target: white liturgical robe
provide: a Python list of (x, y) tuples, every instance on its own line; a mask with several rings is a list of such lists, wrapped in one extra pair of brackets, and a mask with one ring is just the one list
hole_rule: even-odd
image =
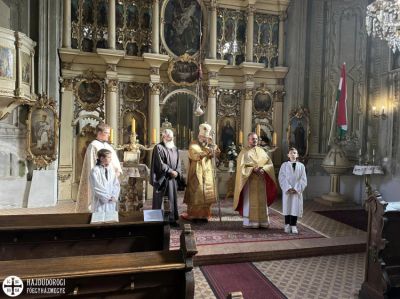
[[(296, 162), (294, 170), (292, 163), (288, 161), (283, 163), (280, 169), (279, 174), (279, 180), (280, 186), (282, 190), (282, 211), (283, 215), (290, 215), (295, 216), (302, 217), (303, 211), (303, 192), (307, 185), (307, 179), (305, 170), (305, 166), (300, 162)], [(298, 192), (295, 194), (288, 194), (287, 191), (293, 188)]]
[(88, 147), (85, 154), (78, 191), (77, 197), (76, 208), (76, 212), (88, 212), (92, 197), (91, 194), (91, 190), (89, 178), (92, 168), (96, 165), (97, 157), (97, 152), (101, 149), (106, 149), (111, 151), (112, 155), (111, 165), (115, 173), (119, 174), (123, 173), (116, 153), (112, 146), (106, 142), (102, 142), (97, 140), (93, 140)]
[[(110, 201), (113, 196), (117, 201), (119, 196), (120, 190), (120, 185), (118, 180), (115, 174), (115, 172), (111, 166), (105, 167), (101, 165), (96, 165), (91, 171), (90, 178), (90, 182), (92, 189), (92, 212), (99, 212), (116, 211), (116, 202)], [(107, 176), (105, 175), (107, 170)]]

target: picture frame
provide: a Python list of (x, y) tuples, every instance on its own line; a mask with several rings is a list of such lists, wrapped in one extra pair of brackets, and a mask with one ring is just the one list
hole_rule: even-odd
[(311, 131), (310, 128), (309, 110), (303, 107), (299, 107), (291, 111), (289, 115), (289, 120), (287, 132), (287, 140), (288, 148), (294, 147), (297, 149), (299, 156), (299, 161), (306, 162), (308, 157), (309, 151), (309, 139)]
[(168, 71), (168, 75), (170, 80), (174, 85), (181, 86), (189, 86), (193, 85), (197, 82), (199, 75), (199, 66), (195, 59), (191, 57), (186, 53), (177, 60), (171, 60), (169, 66)]
[(217, 124), (217, 143), (221, 151), (221, 160), (226, 161), (227, 157), (228, 148), (232, 145), (232, 141), (236, 145), (238, 145), (238, 123), (236, 117), (232, 115), (228, 116), (224, 116), (219, 118)]
[[(165, 0), (161, 8), (161, 40), (164, 47), (169, 55), (174, 58), (187, 54), (194, 57), (198, 56), (201, 48), (207, 40), (206, 32), (207, 16), (207, 11), (201, 0)], [(200, 29), (202, 33), (200, 36)]]
[(261, 118), (263, 117), (267, 117), (270, 112), (272, 111), (273, 103), (273, 96), (271, 92), (267, 89), (261, 89), (256, 91), (253, 97), (253, 110), (256, 115)]
[(94, 111), (103, 104), (104, 98), (104, 90), (103, 83), (100, 79), (94, 78), (84, 78), (75, 84), (75, 95), (78, 103), (81, 108), (88, 111)]
[(29, 107), (27, 126), (27, 159), (32, 161), (38, 168), (44, 168), (57, 159), (58, 149), (58, 136), (59, 122), (58, 113), (53, 99), (44, 94), (40, 94), (37, 99), (35, 104)]

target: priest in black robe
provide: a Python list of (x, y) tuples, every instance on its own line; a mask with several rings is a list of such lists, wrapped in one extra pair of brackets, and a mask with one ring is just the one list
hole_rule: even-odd
[(171, 225), (177, 225), (177, 221), (179, 216), (177, 205), (177, 194), (178, 180), (182, 180), (181, 167), (179, 152), (173, 141), (173, 131), (169, 129), (165, 129), (162, 133), (162, 141), (153, 148), (150, 178), (150, 183), (153, 187), (153, 200), (152, 209), (161, 209), (163, 200), (164, 197), (168, 198), (170, 205), (170, 210), (171, 212), (169, 218)]

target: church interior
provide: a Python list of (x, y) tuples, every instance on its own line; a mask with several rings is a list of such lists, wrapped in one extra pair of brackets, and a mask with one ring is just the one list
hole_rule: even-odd
[[(44, 293), (28, 294), (35, 279), (62, 279), (64, 284), (57, 295), (104, 298), (400, 298), (400, 243), (397, 237), (400, 224), (400, 102), (400, 3), (389, 0), (31, 0), (0, 0), (0, 268), (1, 298), (16, 285), (13, 275), (20, 277), (25, 288), (20, 297), (33, 298), (52, 297)], [(146, 221), (145, 212), (152, 210), (153, 192), (150, 176), (153, 150), (163, 139), (165, 129), (171, 129), (181, 162), (183, 177), (188, 178), (190, 146), (201, 134), (199, 126), (205, 123), (211, 126), (210, 139), (220, 152), (212, 161), (216, 200), (211, 207), (211, 217), (205, 222), (178, 219), (178, 227), (170, 226), (165, 217), (171, 207), (163, 203), (164, 220)], [(233, 207), (239, 152), (248, 146), (248, 135), (253, 132), (259, 137), (258, 144), (271, 159), (276, 179), (291, 147), (298, 150), (298, 161), (304, 164), (308, 186), (302, 191), (304, 214), (298, 220), (298, 233), (284, 233), (283, 190), (278, 190), (278, 197), (268, 208), (269, 228), (243, 228), (241, 215)], [(90, 213), (76, 209), (86, 154), (100, 123), (108, 123), (110, 130), (107, 142), (117, 154), (122, 168), (120, 177), (119, 223), (90, 225)], [(184, 189), (179, 189), (177, 196), (179, 214), (185, 213)]]

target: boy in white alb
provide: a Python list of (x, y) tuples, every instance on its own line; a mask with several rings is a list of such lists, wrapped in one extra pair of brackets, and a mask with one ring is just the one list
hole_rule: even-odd
[(100, 149), (97, 154), (98, 158), (97, 160), (97, 164), (92, 168), (90, 176), (90, 181), (92, 197), (92, 203), (91, 207), (93, 212), (98, 212), (115, 211), (120, 191), (120, 185), (115, 173), (115, 171), (111, 164), (112, 154), (110, 150), (104, 149)]
[(295, 148), (290, 148), (288, 154), (289, 161), (283, 163), (279, 172), (279, 181), (282, 191), (282, 201), (283, 203), (282, 212), (285, 218), (285, 225), (284, 229), (285, 233), (289, 233), (298, 234), (297, 223), (297, 218), (302, 217), (303, 211), (303, 196), (302, 194), (307, 185), (307, 179), (304, 165), (300, 162), (297, 161), (298, 153)]

